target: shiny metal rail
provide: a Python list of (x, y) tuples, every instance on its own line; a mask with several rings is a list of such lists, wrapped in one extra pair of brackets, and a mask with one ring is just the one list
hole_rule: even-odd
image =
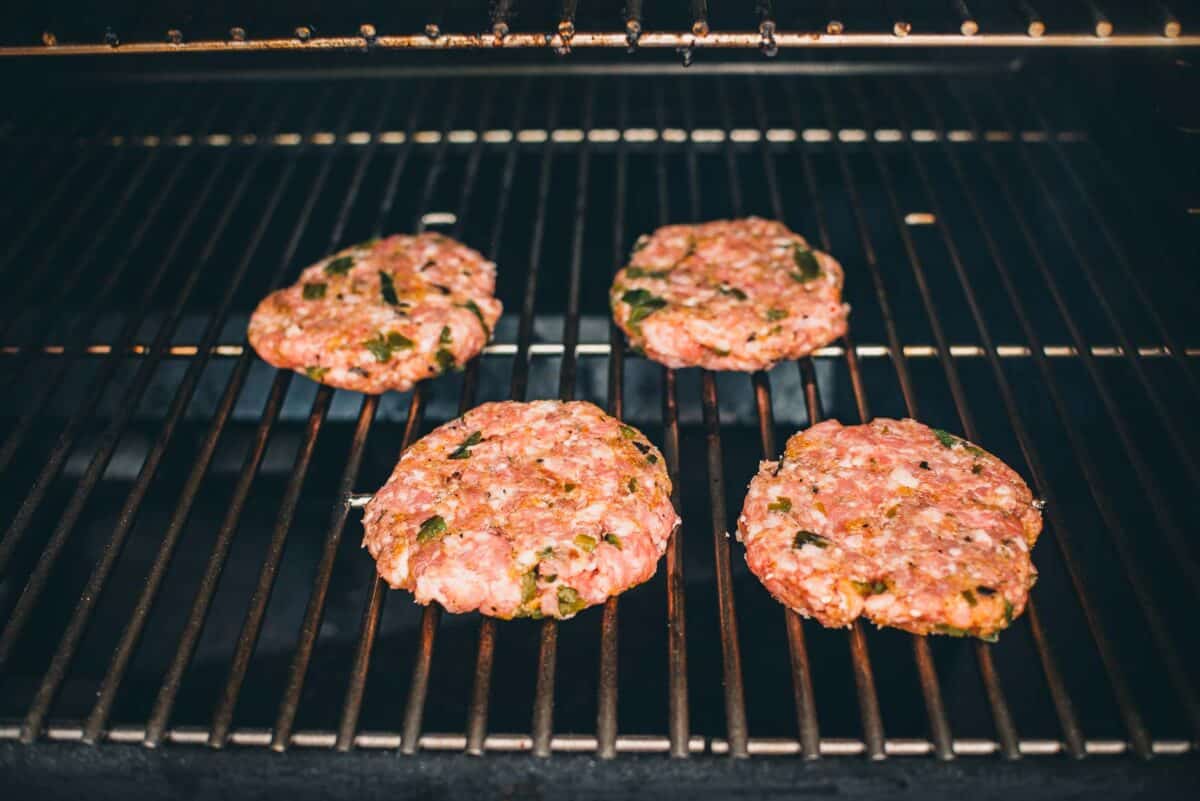
[[(564, 54), (570, 49), (629, 48), (631, 36), (622, 32), (575, 32), (570, 38), (558, 33), (510, 33), (501, 37), (494, 34), (441, 33), (433, 37), (422, 34), (405, 35), (308, 37), (148, 42), (127, 42), (115, 46), (101, 43), (24, 46), (0, 46), (0, 56), (77, 56), (188, 53), (310, 52), (386, 50), (419, 51), (546, 49)], [(777, 31), (769, 38), (775, 49), (920, 48), (1171, 48), (1200, 46), (1200, 37), (1166, 25), (1160, 33), (1099, 35), (1093, 33), (980, 33), (972, 35), (948, 33), (846, 33)], [(706, 33), (645, 31), (636, 37), (635, 47), (648, 49), (687, 50), (761, 49), (767, 39), (759, 32), (710, 31)]]
[[(1035, 350), (1024, 344), (1002, 343), (993, 346), (994, 354), (1001, 359), (1021, 359), (1034, 357), (1039, 353), (1047, 359), (1073, 359), (1088, 351), (1093, 358), (1123, 358), (1126, 354), (1122, 346), (1110, 344), (1085, 345), (1082, 349), (1070, 344), (1045, 344)], [(621, 343), (577, 342), (569, 349), (564, 343), (540, 342), (530, 344), (529, 352), (532, 357), (562, 356), (569, 351), (579, 357), (604, 357), (619, 353), (624, 358), (645, 358)], [(34, 350), (39, 357), (107, 356), (116, 348), (111, 344), (92, 344), (80, 347), (74, 351), (63, 345), (52, 344), (29, 347), (22, 345), (0, 346), (0, 356), (17, 356)], [(952, 358), (986, 358), (990, 351), (979, 345), (951, 344), (945, 350)], [(904, 344), (900, 350), (907, 359), (922, 359), (938, 358), (937, 346), (926, 344)], [(251, 351), (247, 345), (230, 343), (211, 346), (208, 352), (214, 358), (238, 358)], [(1136, 356), (1145, 359), (1175, 358), (1175, 353), (1165, 344), (1136, 346)], [(891, 353), (889, 346), (881, 344), (854, 344), (857, 358), (889, 358)], [(184, 359), (201, 355), (200, 346), (193, 344), (178, 344), (167, 347), (163, 359)], [(493, 342), (484, 348), (481, 355), (485, 357), (511, 357), (518, 351), (515, 343)], [(811, 356), (817, 359), (842, 359), (848, 346), (837, 344), (817, 349)], [(147, 344), (129, 344), (124, 351), (125, 357), (140, 357), (148, 355), (152, 348)], [(1185, 347), (1182, 355), (1189, 360), (1200, 358), (1200, 348)]]
[[(668, 738), (650, 735), (619, 735), (615, 741), (615, 752), (621, 754), (668, 754), (672, 746)], [(750, 738), (747, 751), (753, 756), (790, 757), (802, 753), (801, 741), (785, 738)], [(356, 733), (350, 746), (356, 749), (397, 751), (403, 738), (401, 731), (370, 730)], [(528, 734), (494, 733), (485, 738), (482, 753), (519, 753), (532, 751), (532, 739)], [(934, 746), (931, 740), (918, 738), (888, 738), (883, 745), (888, 757), (916, 758), (931, 755)], [(332, 730), (295, 730), (287, 744), (289, 748), (310, 749), (336, 749), (337, 733)], [(420, 736), (419, 750), (433, 752), (462, 752), (466, 739), (464, 734), (430, 732)], [(821, 757), (862, 757), (865, 752), (865, 743), (852, 738), (822, 738), (818, 744)], [(551, 738), (551, 752), (556, 753), (589, 753), (597, 750), (598, 740), (592, 735), (564, 734)], [(999, 752), (1002, 746), (998, 741), (981, 738), (959, 738), (952, 743), (955, 754), (964, 757), (988, 757)], [(229, 743), (238, 747), (269, 748), (273, 738), (272, 730), (264, 728), (235, 728), (230, 732)], [(1067, 751), (1065, 742), (1049, 739), (1021, 739), (1018, 744), (1020, 755), (1032, 757), (1060, 756)], [(1087, 756), (1108, 757), (1126, 755), (1131, 750), (1127, 742), (1115, 739), (1088, 739), (1083, 744)], [(100, 742), (119, 744), (141, 743), (147, 734), (144, 727), (124, 724), (105, 730)], [(179, 745), (204, 745), (207, 741), (207, 730), (196, 727), (174, 727), (165, 732), (163, 743)], [(42, 735), (49, 741), (67, 743), (84, 741), (84, 731), (81, 725), (55, 722), (47, 726)], [(729, 746), (725, 739), (693, 736), (686, 742), (687, 754), (728, 754)], [(1160, 756), (1181, 756), (1196, 753), (1195, 743), (1181, 739), (1161, 739), (1152, 742), (1154, 754)], [(16, 723), (0, 722), (0, 741), (19, 739), (20, 725)]]

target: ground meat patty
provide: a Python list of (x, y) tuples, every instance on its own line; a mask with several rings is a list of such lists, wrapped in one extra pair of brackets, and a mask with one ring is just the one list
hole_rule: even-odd
[(714, 370), (756, 371), (769, 368), (783, 360), (803, 357), (845, 334), (849, 307), (841, 302), (843, 271), (833, 256), (811, 249), (805, 239), (778, 222), (751, 217), (746, 219), (664, 227), (638, 240), (629, 265), (617, 273), (609, 296), (615, 320), (632, 343), (652, 359), (673, 368), (698, 366)]
[(1036, 576), (1029, 553), (1042, 528), (1040, 506), (1019, 476), (999, 459), (966, 441), (912, 420), (877, 419), (868, 424), (848, 427), (828, 420), (792, 437), (780, 462), (763, 462), (749, 489), (739, 523), (739, 539), (745, 544), (748, 566), (780, 602), (831, 627), (847, 626), (861, 614), (876, 623), (920, 634), (937, 633), (994, 639), (1023, 609)]
[(671, 484), (660, 452), (641, 433), (585, 402), (536, 401), (487, 403), (434, 430), (404, 452), (389, 480), (366, 506), (364, 544), (376, 560), (379, 573), (392, 587), (411, 590), (420, 604), (436, 601), (451, 612), (479, 611), (494, 617), (567, 617), (651, 578), (679, 519), (670, 501)]
[(501, 312), (501, 303), (493, 297), (496, 267), (477, 252), (441, 234), (425, 233), (416, 236), (396, 235), (347, 248), (304, 270), (298, 283), (273, 293), (261, 302), (250, 319), (248, 339), (261, 358), (276, 367), (296, 370), (323, 384), (374, 394), (389, 390), (408, 391), (415, 382), (461, 366), (483, 349)]

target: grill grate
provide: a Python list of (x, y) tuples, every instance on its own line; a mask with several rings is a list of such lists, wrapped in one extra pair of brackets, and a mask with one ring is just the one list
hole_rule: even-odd
[(223, 6), (136, 8), (129, 1), (109, 4), (101, 15), (74, 0), (59, 0), (34, 7), (19, 3), (1, 19), (0, 55), (66, 55), (352, 51), (549, 50), (563, 56), (575, 49), (678, 49), (688, 65), (697, 49), (756, 49), (771, 58), (782, 49), (859, 46), (880, 47), (1145, 47), (1196, 45), (1199, 37), (1187, 25), (1190, 8), (1182, 2), (1183, 20), (1164, 3), (1108, 0), (1067, 3), (1036, 2), (874, 2), (774, 3), (710, 4), (706, 2), (594, 2), (581, 5), (575, 0), (548, 2), (517, 0), (411, 3), (389, 9), (351, 0), (332, 9), (262, 1), (233, 13)]
[[(61, 90), (81, 118), (53, 130), (13, 109), (3, 147), (45, 149), (46, 159), (10, 162), (3, 206), (19, 230), (0, 268), (15, 290), (4, 317), (0, 367), (11, 380), (0, 460), (8, 525), (0, 542), (0, 655), (5, 739), (349, 750), (620, 753), (937, 757), (1193, 753), (1200, 720), (1187, 607), (1200, 587), (1189, 526), (1198, 477), (1189, 409), (1199, 395), (1189, 315), (1195, 287), (1184, 271), (1188, 220), (1170, 175), (1159, 176), (1139, 125), (1096, 127), (1114, 113), (1140, 120), (1138, 97), (1069, 97), (1065, 81), (1025, 93), (1023, 79), (1003, 74), (933, 78), (786, 75), (617, 78), (552, 73), (511, 84), (495, 77), (355, 82), (348, 93), (322, 82), (193, 85), (180, 103), (172, 86), (138, 87), (92, 129), (85, 90)], [(556, 396), (596, 399), (662, 441), (684, 521), (654, 582), (566, 625), (448, 617), (388, 592), (355, 546), (359, 494), (385, 477), (398, 452), (436, 422), (487, 398)], [(1035, 553), (1044, 574), (1027, 612), (997, 646), (866, 630), (832, 633), (781, 610), (747, 573), (725, 533), (754, 465), (796, 427), (833, 415), (852, 423), (879, 414), (918, 416), (987, 444), (1022, 471), (1048, 503), (1045, 541)], [(323, 253), (369, 235), (438, 225), (499, 261), (507, 316), (492, 347), (462, 374), (396, 397), (361, 398), (263, 369), (239, 337), (253, 300)], [(629, 354), (606, 318), (604, 289), (635, 235), (665, 222), (750, 213), (780, 217), (844, 261), (856, 335), (799, 364), (748, 377), (664, 370)], [(581, 131), (578, 136), (484, 136), (499, 130)], [(839, 135), (770, 137), (818, 125)], [(1148, 173), (1162, 192), (1134, 190)]]

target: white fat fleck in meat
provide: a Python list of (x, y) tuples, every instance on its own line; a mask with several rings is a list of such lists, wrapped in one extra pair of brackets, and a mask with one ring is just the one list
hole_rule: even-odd
[(896, 467), (889, 475), (889, 482), (894, 485), (902, 486), (910, 488), (915, 488), (919, 486), (920, 482), (911, 472), (901, 467)]

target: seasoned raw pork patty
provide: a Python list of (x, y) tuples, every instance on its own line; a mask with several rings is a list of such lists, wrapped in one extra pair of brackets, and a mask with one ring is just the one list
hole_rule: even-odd
[(481, 351), (501, 313), (501, 303), (493, 297), (496, 267), (476, 251), (438, 233), (396, 235), (347, 248), (305, 269), (296, 285), (272, 293), (261, 302), (250, 319), (248, 339), (261, 358), (276, 367), (295, 370), (322, 384), (374, 394), (390, 390), (408, 391), (417, 381), (457, 368)]
[(494, 617), (568, 617), (651, 578), (679, 519), (670, 500), (671, 484), (660, 452), (641, 433), (585, 402), (536, 401), (486, 403), (431, 432), (403, 453), (390, 479), (366, 506), (364, 544), (376, 560), (378, 572), (392, 587), (411, 590), (420, 604), (436, 601), (451, 612), (479, 611)]
[(753, 218), (664, 227), (636, 241), (630, 264), (617, 273), (609, 296), (615, 320), (632, 343), (652, 359), (673, 368), (697, 366), (713, 370), (755, 371), (769, 368), (783, 360), (803, 357), (845, 334), (849, 307), (841, 301), (843, 270), (832, 256), (810, 248), (805, 239), (778, 222)]
[(1000, 460), (967, 441), (911, 420), (875, 419), (870, 424), (844, 427), (836, 421), (825, 421), (791, 437), (780, 462), (764, 461), (751, 483), (739, 522), (739, 539), (745, 544), (748, 566), (780, 602), (828, 627), (845, 627), (861, 614), (876, 623), (920, 634), (937, 633), (994, 639), (1022, 610), (1037, 575), (1029, 555), (1042, 527), (1040, 506), (1023, 480)]

